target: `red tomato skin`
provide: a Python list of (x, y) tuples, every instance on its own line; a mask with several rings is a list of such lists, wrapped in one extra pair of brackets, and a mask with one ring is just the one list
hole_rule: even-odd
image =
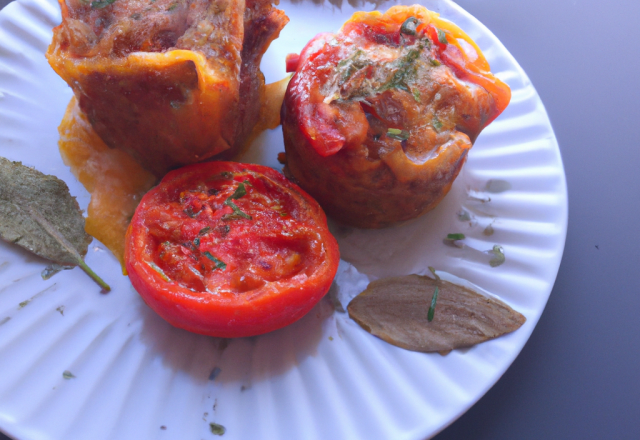
[[(148, 306), (173, 326), (204, 335), (229, 338), (260, 335), (281, 328), (298, 320), (311, 310), (315, 305), (328, 292), (336, 272), (340, 257), (337, 243), (328, 230), (324, 213), (315, 200), (275, 170), (259, 165), (224, 162), (209, 162), (189, 166), (170, 172), (159, 185), (144, 196), (132, 220), (126, 237), (125, 266), (132, 284)], [(279, 280), (242, 294), (213, 294), (207, 291), (197, 292), (167, 281), (147, 263), (153, 256), (145, 235), (147, 228), (142, 210), (156, 194), (172, 181), (185, 173), (202, 172), (205, 177), (219, 172), (245, 170), (259, 173), (290, 191), (299, 199), (302, 208), (315, 219), (315, 224), (308, 226), (309, 233), (317, 235), (320, 249), (325, 255), (310, 275), (300, 273), (285, 280)]]
[(300, 58), (300, 55), (293, 53), (286, 55), (286, 72), (288, 73), (295, 72), (297, 69)]

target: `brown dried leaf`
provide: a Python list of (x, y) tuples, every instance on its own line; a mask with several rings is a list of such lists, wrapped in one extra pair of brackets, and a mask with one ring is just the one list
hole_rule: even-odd
[[(13, 162), (0, 157), (0, 238), (19, 245), (32, 252), (47, 259), (63, 265), (78, 265), (77, 259), (69, 247), (83, 257), (92, 239), (84, 230), (84, 219), (75, 198), (70, 195), (67, 185), (61, 180), (53, 176), (47, 175), (23, 165), (19, 162)], [(67, 245), (55, 236), (57, 231), (68, 243)]]
[(102, 289), (105, 294), (111, 288), (86, 265), (82, 258), (86, 253), (92, 238), (84, 231), (85, 221), (76, 199), (70, 195), (67, 185), (55, 176), (47, 175), (18, 163), (0, 157), (0, 238), (23, 247), (33, 253), (62, 265), (80, 266)]
[[(458, 348), (468, 347), (516, 330), (526, 321), (525, 317), (499, 300), (485, 296), (461, 286), (444, 281), (437, 281), (428, 277), (416, 275), (386, 278), (370, 283), (366, 290), (353, 299), (348, 307), (349, 316), (367, 331), (394, 345), (410, 350), (424, 352), (445, 352)], [(430, 323), (427, 317), (430, 304), (436, 285), (439, 289), (434, 318)]]

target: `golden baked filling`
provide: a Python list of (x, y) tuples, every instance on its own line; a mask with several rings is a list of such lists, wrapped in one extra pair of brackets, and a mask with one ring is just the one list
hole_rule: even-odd
[(60, 0), (63, 22), (56, 28), (47, 56), (52, 67), (72, 88), (82, 110), (99, 136), (109, 147), (122, 149), (132, 156), (143, 166), (159, 177), (171, 169), (190, 163), (202, 161), (223, 152), (235, 152), (244, 144), (257, 120), (264, 83), (259, 64), (263, 53), (288, 20), (282, 11), (274, 9), (270, 1), (217, 0), (116, 0)]

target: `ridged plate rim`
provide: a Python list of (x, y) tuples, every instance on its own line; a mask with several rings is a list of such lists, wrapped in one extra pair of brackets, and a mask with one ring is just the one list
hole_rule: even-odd
[[(376, 438), (421, 439), (433, 436), (466, 411), (499, 379), (522, 349), (544, 309), (558, 271), (567, 231), (567, 187), (558, 145), (543, 105), (523, 70), (496, 37), (478, 21), (450, 0), (435, 0), (422, 3), (453, 20), (478, 41), (496, 73), (514, 88), (514, 103), (479, 138), (450, 196), (428, 216), (385, 233), (336, 229), (344, 257), (372, 277), (424, 271), (429, 264), (469, 280), (523, 312), (528, 321), (517, 333), (448, 356), (414, 354), (391, 346), (367, 334), (324, 301), (298, 324), (263, 337), (234, 341), (223, 351), (219, 341), (170, 328), (144, 306), (118, 271), (115, 259), (95, 242), (86, 260), (103, 271), (115, 292), (103, 298), (78, 269), (62, 273), (45, 282), (39, 276), (45, 262), (0, 242), (0, 429), (17, 439), (87, 438), (87, 433), (99, 431), (95, 438), (213, 438), (207, 426), (211, 421), (228, 426), (224, 438), (341, 438)], [(89, 197), (58, 157), (56, 128), (72, 92), (53, 73), (42, 56), (60, 12), (54, 0), (18, 0), (0, 11), (0, 154), (63, 178), (84, 207)], [(354, 9), (347, 3), (340, 8), (328, 4), (283, 2), (281, 6), (293, 19), (262, 61), (268, 82), (284, 76), (284, 54), (297, 51), (315, 32), (336, 30)], [(481, 233), (488, 221), (495, 225), (494, 241), (504, 247), (508, 262), (496, 269), (443, 246), (439, 237), (454, 226), (467, 232), (469, 245), (484, 251), (492, 240)], [(278, 129), (260, 137), (245, 159), (278, 168), (274, 153), (283, 149)], [(492, 195), (491, 203), (479, 204), (468, 196), (485, 197), (482, 186), (489, 179), (510, 180), (514, 190)], [(476, 225), (457, 224), (455, 215), (461, 207), (474, 214)], [(420, 243), (423, 258), (409, 260), (413, 243)], [(74, 379), (61, 378), (64, 364), (78, 374)], [(216, 365), (223, 366), (219, 378), (208, 380)], [(375, 248), (384, 250), (370, 262), (364, 259)], [(177, 404), (195, 413), (179, 415)], [(385, 257), (392, 263), (379, 266)], [(135, 413), (138, 423), (128, 420)], [(373, 9), (367, 2), (361, 9)]]

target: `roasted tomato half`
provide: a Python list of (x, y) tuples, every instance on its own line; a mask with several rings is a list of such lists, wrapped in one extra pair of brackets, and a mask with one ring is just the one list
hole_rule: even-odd
[(238, 337), (262, 334), (285, 326), (301, 318), (326, 294), (335, 275), (339, 260), (338, 244), (328, 230), (324, 213), (313, 199), (279, 173), (264, 166), (224, 162), (210, 162), (189, 166), (169, 173), (160, 184), (144, 196), (133, 217), (126, 239), (125, 261), (131, 282), (148, 305), (172, 325), (201, 334), (223, 337)]
[(289, 84), (282, 109), (282, 121), (286, 152), (286, 172), (317, 200), (329, 215), (342, 223), (360, 227), (377, 228), (413, 218), (433, 208), (447, 193), (465, 161), (468, 152), (479, 133), (504, 110), (510, 99), (510, 88), (489, 72), (489, 66), (478, 47), (462, 30), (421, 6), (396, 6), (385, 12), (356, 13), (337, 34), (321, 34), (308, 43), (299, 57), (287, 57), (287, 68), (295, 73)]

